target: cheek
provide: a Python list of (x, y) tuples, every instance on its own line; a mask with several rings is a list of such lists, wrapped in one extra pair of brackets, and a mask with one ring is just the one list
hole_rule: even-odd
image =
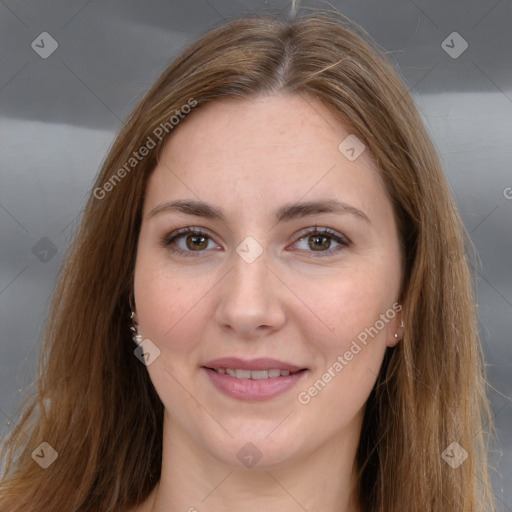
[[(398, 278), (392, 266), (388, 266), (386, 273), (380, 266), (370, 265), (353, 266), (342, 269), (333, 276), (312, 282), (308, 279), (301, 280), (301, 285), (297, 290), (297, 296), (305, 298), (304, 302), (310, 311), (307, 315), (303, 315), (303, 328), (309, 332), (308, 338), (313, 340), (332, 356), (332, 351), (338, 353), (351, 343), (358, 335), (374, 325), (381, 315), (390, 309), (395, 299), (398, 288)], [(378, 326), (380, 332), (375, 338), (384, 339), (387, 331), (387, 322), (383, 327), (380, 322)]]
[[(183, 270), (168, 268), (167, 264), (152, 257), (151, 252), (141, 250), (138, 255), (135, 269), (134, 288), (139, 330), (144, 337), (150, 339), (159, 345), (172, 345), (174, 340), (184, 338), (176, 335), (181, 329), (193, 327), (189, 317), (200, 302), (200, 296), (206, 292), (202, 289), (208, 285), (207, 280), (190, 279)], [(182, 346), (176, 343), (177, 348)]]
[(202, 280), (188, 275), (183, 269), (169, 268), (167, 262), (158, 261), (149, 251), (140, 251), (135, 268), (134, 287), (139, 331), (143, 338), (151, 340), (160, 350), (159, 356), (147, 369), (157, 392), (167, 409), (173, 411), (186, 407), (181, 383), (187, 382), (190, 377), (191, 363), (195, 358), (195, 353), (199, 350), (201, 337), (199, 332), (203, 323), (198, 320), (198, 315), (204, 314), (204, 305), (201, 299), (205, 294), (209, 283), (207, 279)]
[[(325, 411), (329, 409), (332, 424), (321, 427), (332, 433), (338, 428), (354, 418), (366, 401), (377, 379), (386, 349), (386, 341), (394, 297), (394, 287), (388, 286), (387, 280), (376, 281), (380, 274), (367, 269), (367, 272), (351, 272), (333, 281), (321, 291), (311, 294), (310, 299), (320, 319), (311, 322), (311, 315), (303, 320), (302, 328), (313, 352), (317, 354), (314, 370), (310, 378), (298, 390), (297, 399), (306, 416), (310, 419), (325, 416)], [(387, 321), (381, 320), (381, 315), (385, 316), (388, 311)]]

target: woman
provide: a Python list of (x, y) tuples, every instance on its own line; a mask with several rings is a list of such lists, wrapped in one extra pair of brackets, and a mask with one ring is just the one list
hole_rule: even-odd
[(219, 26), (185, 49), (147, 94), (120, 132), (97, 179), (55, 293), (44, 342), (37, 392), (6, 446), (7, 470), (0, 488), (0, 511), (220, 511), (242, 506), (244, 510), (324, 510), (352, 512), (411, 510), (446, 512), (494, 510), (486, 463), (485, 430), (491, 419), (486, 399), (471, 280), (464, 254), (466, 234), (433, 147), (408, 92), (377, 49), (359, 29), (331, 13), (321, 12), (286, 22), (255, 15)]

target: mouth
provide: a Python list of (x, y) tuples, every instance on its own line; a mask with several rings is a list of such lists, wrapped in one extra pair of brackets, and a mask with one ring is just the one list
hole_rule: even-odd
[(226, 368), (213, 368), (205, 367), (206, 369), (214, 371), (222, 375), (227, 375), (238, 379), (247, 380), (266, 380), (270, 378), (283, 377), (287, 377), (291, 375), (294, 375), (307, 370), (303, 369), (292, 372), (287, 369), (282, 369), (274, 368), (270, 369), (254, 370)]
[(258, 401), (271, 399), (291, 389), (308, 372), (307, 368), (273, 359), (257, 359), (249, 361), (236, 358), (225, 358), (205, 363), (201, 368), (207, 375), (210, 381), (217, 390), (230, 397), (246, 401)]
[(272, 368), (264, 370), (245, 370), (241, 368), (212, 368), (204, 367), (208, 370), (212, 370), (223, 375), (228, 375), (237, 379), (265, 380), (274, 378), (275, 377), (287, 377), (290, 375), (295, 375), (306, 370), (306, 368), (292, 372), (289, 370), (282, 370), (278, 368)]

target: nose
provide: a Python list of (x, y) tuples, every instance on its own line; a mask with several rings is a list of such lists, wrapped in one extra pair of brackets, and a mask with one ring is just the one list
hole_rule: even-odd
[(265, 254), (263, 254), (253, 262), (249, 263), (235, 253), (233, 257), (234, 263), (232, 270), (222, 282), (219, 292), (220, 298), (216, 311), (216, 321), (222, 330), (229, 331), (238, 338), (249, 339), (267, 335), (280, 329), (286, 321), (286, 316), (281, 297), (283, 285), (273, 272), (268, 268)]

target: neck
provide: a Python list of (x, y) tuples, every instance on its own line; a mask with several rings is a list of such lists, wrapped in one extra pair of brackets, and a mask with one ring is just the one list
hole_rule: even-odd
[(357, 496), (355, 458), (359, 439), (353, 426), (330, 440), (314, 452), (265, 467), (249, 469), (224, 463), (198, 447), (166, 414), (164, 421), (163, 455), (161, 478), (155, 490), (151, 512), (170, 512), (179, 511), (196, 512), (233, 511), (233, 505), (243, 505), (244, 512), (256, 512), (267, 510), (287, 512), (300, 511), (360, 512)]

